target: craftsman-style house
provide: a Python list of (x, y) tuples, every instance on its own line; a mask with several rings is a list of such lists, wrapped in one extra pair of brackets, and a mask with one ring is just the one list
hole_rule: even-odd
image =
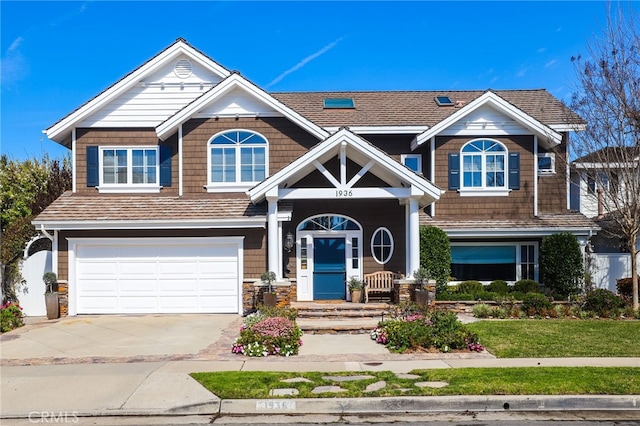
[(103, 313), (241, 312), (253, 303), (254, 286), (264, 271), (275, 271), (280, 292), (297, 301), (347, 299), (346, 279), (381, 270), (392, 271), (410, 278), (419, 266), (419, 228), (423, 225), (439, 226), (450, 236), (453, 280), (538, 279), (538, 245), (544, 236), (568, 230), (585, 243), (597, 227), (583, 215), (570, 212), (566, 156), (569, 134), (584, 123), (545, 90), (269, 93), (235, 72), (230, 71), (180, 39), (44, 131), (49, 138), (71, 149), (73, 165), (73, 190), (59, 198), (33, 222), (36, 226), (54, 237), (53, 269), (68, 286), (68, 314)]

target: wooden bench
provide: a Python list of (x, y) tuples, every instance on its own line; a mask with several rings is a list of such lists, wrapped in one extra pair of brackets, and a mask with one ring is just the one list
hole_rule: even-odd
[(387, 292), (391, 293), (393, 289), (394, 280), (400, 279), (402, 275), (388, 271), (378, 271), (376, 272), (364, 275), (363, 280), (365, 296), (365, 303), (368, 303), (370, 293), (382, 293)]

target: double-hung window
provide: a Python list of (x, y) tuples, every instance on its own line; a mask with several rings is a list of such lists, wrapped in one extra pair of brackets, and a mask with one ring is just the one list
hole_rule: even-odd
[(246, 189), (265, 179), (268, 172), (268, 145), (266, 139), (260, 134), (247, 130), (233, 130), (218, 134), (211, 138), (208, 144), (208, 166), (209, 173), (207, 189), (212, 192), (221, 191), (232, 191)]
[(119, 192), (129, 190), (138, 192), (147, 190), (152, 191), (158, 191), (160, 187), (159, 182), (159, 156), (158, 147), (100, 147), (99, 159), (100, 163), (99, 169), (100, 171), (100, 192), (106, 192), (113, 190)]

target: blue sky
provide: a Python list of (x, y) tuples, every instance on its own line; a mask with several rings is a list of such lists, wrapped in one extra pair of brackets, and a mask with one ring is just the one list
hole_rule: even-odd
[(44, 136), (41, 132), (181, 37), (228, 69), (240, 71), (249, 80), (270, 91), (367, 90), (509, 89), (544, 88), (566, 102), (576, 89), (571, 55), (586, 54), (586, 42), (601, 32), (606, 20), (607, 3), (598, 1), (479, 2), (441, 1), (384, 2), (380, 1), (337, 2), (153, 1), (44, 1), (2, 1), (0, 5), (1, 102), (0, 123), (1, 151), (16, 159), (43, 156), (59, 157), (67, 151)]

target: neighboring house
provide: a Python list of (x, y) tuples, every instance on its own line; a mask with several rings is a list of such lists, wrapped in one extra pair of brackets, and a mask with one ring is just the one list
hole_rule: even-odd
[(602, 230), (590, 240), (594, 258), (591, 263), (592, 278), (596, 286), (616, 291), (616, 280), (622, 278), (631, 276), (631, 264), (628, 243), (621, 235), (619, 227), (614, 217), (617, 213), (614, 198), (624, 203), (625, 197), (629, 196), (631, 191), (637, 194), (639, 181), (631, 182), (628, 178), (629, 170), (637, 170), (640, 163), (640, 147), (610, 147), (601, 149), (581, 157), (572, 162), (571, 173), (571, 208), (594, 220)]
[(346, 299), (346, 279), (383, 269), (410, 277), (419, 267), (419, 226), (436, 225), (448, 233), (452, 246), (453, 274), (456, 280), (538, 279), (538, 249), (542, 237), (562, 231), (572, 232), (584, 244), (599, 228), (582, 214), (569, 212), (569, 182), (565, 159), (569, 132), (584, 123), (546, 90), (268, 93), (235, 72), (229, 71), (181, 39), (176, 42), (43, 132), (51, 139), (71, 149), (74, 168), (73, 189), (48, 207), (33, 223), (54, 236), (53, 268), (68, 285), (68, 313), (241, 312), (252, 304), (254, 285), (266, 269), (276, 272), (279, 290), (297, 301)]

